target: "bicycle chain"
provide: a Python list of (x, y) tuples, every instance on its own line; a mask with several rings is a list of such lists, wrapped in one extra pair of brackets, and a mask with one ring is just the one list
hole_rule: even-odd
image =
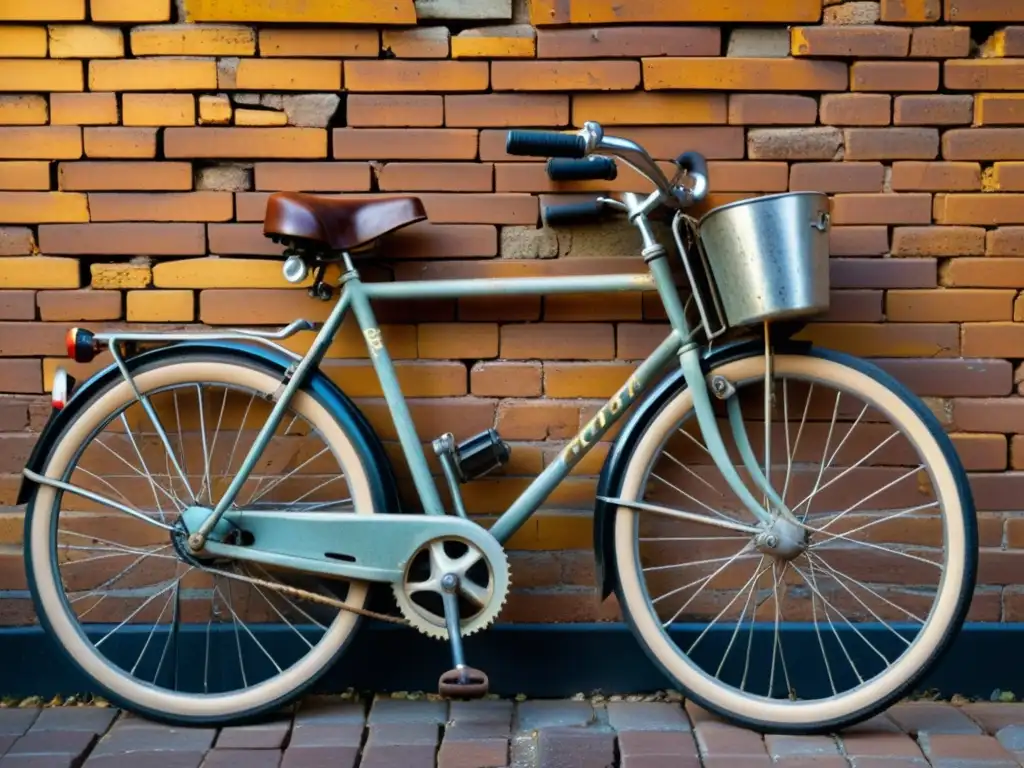
[(291, 595), (298, 598), (307, 600), (375, 619), (404, 626), (408, 626), (410, 622), (403, 617), (397, 617), (380, 613), (363, 608), (358, 608), (348, 605), (342, 601), (299, 588), (254, 577), (233, 573), (210, 567), (202, 566), (202, 570), (214, 574), (268, 588)]

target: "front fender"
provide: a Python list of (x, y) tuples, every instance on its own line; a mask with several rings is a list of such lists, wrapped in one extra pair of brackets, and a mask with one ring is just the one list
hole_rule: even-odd
[[(379, 439), (357, 406), (322, 371), (316, 370), (310, 373), (305, 386), (341, 424), (358, 454), (367, 458), (365, 469), (371, 482), (374, 508), (383, 512), (399, 512), (401, 503), (393, 467)], [(40, 435), (26, 464), (26, 468), (41, 474), (58, 438), (79, 413), (91, 403), (96, 395), (123, 377), (116, 363), (112, 363), (82, 383), (72, 395), (62, 410), (54, 410)], [(195, 340), (175, 343), (139, 354), (128, 359), (126, 364), (130, 371), (144, 365), (161, 362), (186, 352), (208, 352), (254, 362), (279, 371), (282, 377), (293, 361), (290, 357), (269, 347), (238, 342)], [(34, 497), (38, 484), (23, 477), (17, 500), (17, 504), (25, 504)]]
[[(670, 373), (641, 401), (623, 426), (604, 463), (597, 485), (597, 496), (615, 498), (620, 494), (629, 459), (649, 425), (660, 412), (686, 385), (681, 368)], [(617, 506), (598, 499), (595, 503), (593, 530), (597, 582), (601, 589), (601, 599), (606, 599), (614, 590), (617, 579), (617, 564), (615, 554), (613, 528)], [(705, 372), (729, 362), (763, 354), (764, 350), (763, 338), (739, 340), (716, 347), (702, 355), (702, 368)], [(783, 339), (773, 345), (777, 352), (795, 353), (804, 352), (812, 346), (806, 342)]]

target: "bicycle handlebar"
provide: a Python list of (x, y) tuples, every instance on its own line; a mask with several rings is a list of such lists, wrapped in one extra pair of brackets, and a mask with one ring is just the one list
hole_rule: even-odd
[[(704, 199), (708, 190), (707, 164), (703, 156), (695, 152), (685, 152), (676, 159), (677, 165), (693, 179), (693, 186), (688, 188), (680, 185), (673, 185), (643, 147), (630, 140), (605, 135), (602, 127), (597, 122), (589, 121), (575, 134), (554, 132), (514, 130), (507, 133), (506, 152), (511, 155), (553, 157), (580, 159), (595, 155), (621, 159), (651, 181), (658, 190), (663, 201), (672, 203), (676, 207), (687, 206)], [(572, 176), (576, 179), (585, 178), (580, 176)]]

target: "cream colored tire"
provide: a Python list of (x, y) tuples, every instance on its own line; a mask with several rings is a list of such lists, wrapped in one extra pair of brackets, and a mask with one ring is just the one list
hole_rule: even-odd
[[(962, 625), (974, 586), (977, 556), (976, 520), (964, 470), (941, 426), (924, 404), (875, 366), (842, 354), (817, 350), (805, 355), (777, 354), (771, 359), (776, 376), (823, 382), (873, 404), (916, 445), (941, 504), (945, 534), (945, 567), (932, 609), (916, 639), (885, 672), (833, 697), (801, 701), (757, 696), (721, 682), (696, 665), (669, 637), (651, 603), (642, 573), (638, 542), (639, 518), (646, 513), (620, 506), (614, 511), (614, 553), (618, 578), (616, 591), (624, 614), (649, 657), (693, 700), (734, 722), (748, 727), (794, 733), (813, 733), (833, 730), (873, 716), (902, 695), (929, 671)], [(641, 501), (650, 470), (668, 436), (692, 410), (692, 394), (683, 386), (650, 421), (628, 461), (619, 498)], [(760, 355), (721, 364), (708, 374), (722, 374), (739, 389), (743, 382), (764, 380), (764, 357)]]
[[(258, 684), (223, 694), (181, 693), (138, 680), (107, 659), (86, 636), (69, 605), (59, 577), (55, 554), (59, 491), (41, 484), (29, 508), (26, 524), (26, 562), (29, 581), (41, 622), (77, 668), (114, 702), (133, 711), (166, 722), (189, 724), (238, 722), (280, 707), (296, 697), (330, 667), (357, 630), (359, 615), (340, 609), (318, 643), (293, 665)], [(280, 385), (280, 375), (258, 362), (242, 363), (237, 356), (185, 352), (179, 357), (152, 364), (135, 373), (135, 382), (142, 393), (189, 382), (242, 386), (257, 392), (273, 393)], [(368, 476), (361, 457), (332, 413), (308, 391), (299, 391), (289, 406), (317, 429), (346, 474), (356, 514), (374, 513)], [(64, 478), (82, 446), (110, 417), (135, 398), (130, 385), (120, 377), (81, 411), (59, 436), (41, 474), (50, 478)], [(351, 582), (344, 602), (359, 609), (367, 600), (369, 584)]]

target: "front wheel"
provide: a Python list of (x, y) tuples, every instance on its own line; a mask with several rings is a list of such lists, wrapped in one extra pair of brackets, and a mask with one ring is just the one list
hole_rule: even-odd
[[(257, 564), (195, 558), (185, 546), (179, 517), (189, 506), (215, 507), (267, 419), (281, 380), (280, 371), (257, 360), (216, 352), (185, 352), (171, 358), (140, 364), (132, 371), (135, 387), (152, 405), (155, 421), (139, 402), (129, 382), (119, 377), (90, 398), (58, 437), (41, 473), (97, 494), (109, 504), (41, 484), (27, 511), (25, 544), (28, 579), (40, 620), (74, 665), (114, 702), (147, 717), (177, 724), (217, 724), (243, 721), (288, 703), (330, 667), (359, 627), (356, 611), (365, 606), (368, 583), (316, 579), (296, 572)], [(298, 391), (236, 500), (241, 507), (374, 514), (368, 463), (338, 418), (312, 391)], [(295, 588), (328, 599), (334, 603), (296, 597)]]
[[(617, 594), (623, 611), (648, 655), (696, 702), (740, 725), (791, 733), (823, 732), (855, 723), (878, 713), (924, 677), (961, 627), (969, 605), (977, 568), (976, 520), (966, 474), (939, 422), (923, 403), (874, 364), (823, 349), (806, 353), (773, 355), (769, 380), (763, 355), (723, 363), (709, 373), (731, 381), (745, 418), (756, 420), (743, 426), (760, 467), (796, 518), (797, 546), (767, 546), (778, 540), (714, 524), (758, 524), (731, 491), (709, 456), (685, 384), (651, 420), (628, 461), (619, 498), (690, 513), (686, 518), (618, 506), (614, 521), (614, 551), (618, 573)], [(731, 461), (758, 500), (764, 497), (744, 470), (722, 401), (714, 402)]]

